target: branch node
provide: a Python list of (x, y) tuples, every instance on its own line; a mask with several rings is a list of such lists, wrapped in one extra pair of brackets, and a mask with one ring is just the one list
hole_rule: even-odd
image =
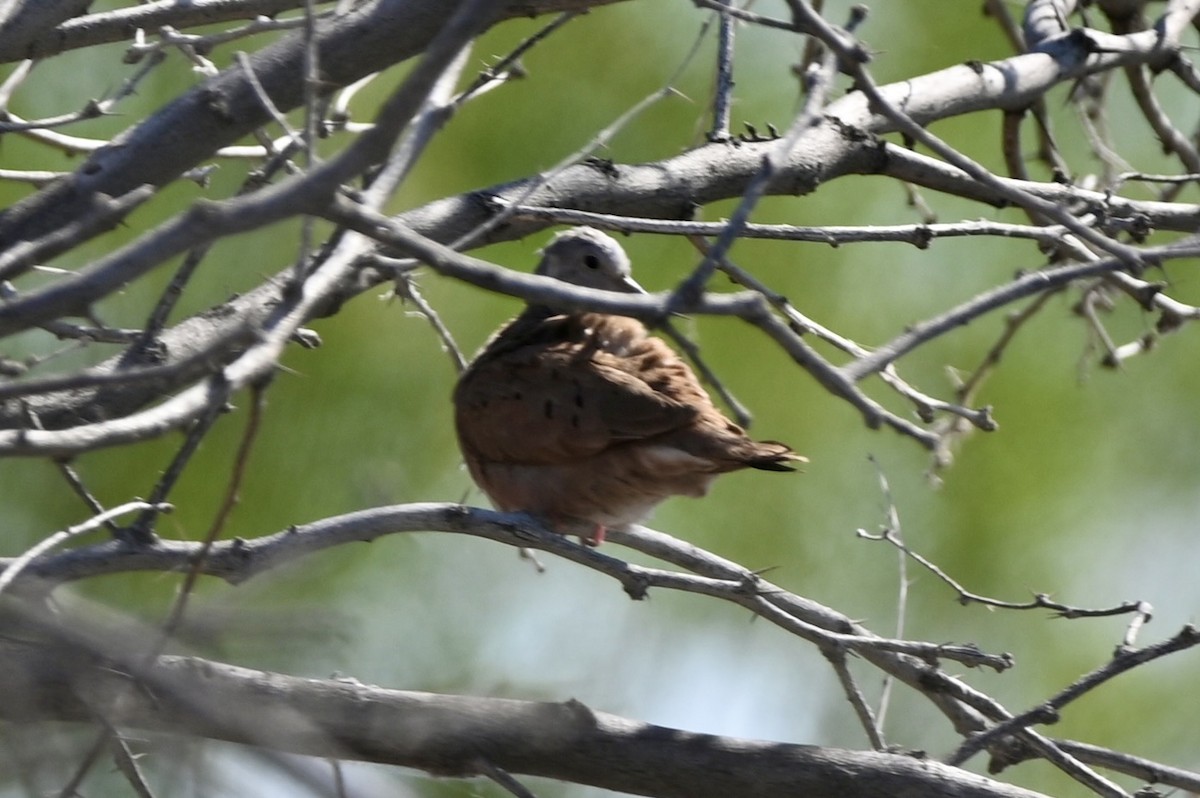
[(645, 575), (638, 571), (630, 570), (621, 576), (620, 580), (625, 593), (633, 600), (640, 601), (647, 598), (650, 582)]

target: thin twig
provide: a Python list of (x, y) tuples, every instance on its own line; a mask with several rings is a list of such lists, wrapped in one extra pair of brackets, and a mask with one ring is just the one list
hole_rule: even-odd
[(496, 766), (489, 760), (482, 756), (476, 758), (472, 764), (478, 771), (509, 793), (517, 798), (537, 798), (537, 796), (506, 771)]
[[(124, 80), (118, 90), (109, 98), (102, 100), (91, 100), (79, 111), (54, 117), (35, 120), (24, 120), (13, 117), (7, 110), (7, 91), (0, 105), (0, 134), (11, 132), (23, 133), (32, 131), (52, 129), (111, 114), (119, 103), (126, 98), (137, 93), (138, 86), (150, 73), (165, 60), (165, 56), (160, 53), (149, 59), (128, 78)], [(13, 74), (23, 79), (28, 74), (27, 70)], [(11, 78), (8, 85), (14, 87), (18, 83)]]
[(975, 603), (1000, 609), (1021, 610), (1050, 609), (1059, 617), (1069, 619), (1107, 617), (1132, 613), (1145, 613), (1150, 604), (1141, 601), (1127, 602), (1110, 608), (1092, 609), (1075, 607), (1054, 601), (1046, 594), (1035, 594), (1032, 600), (1025, 602), (1013, 602), (992, 598), (971, 592), (937, 565), (911, 548), (902, 540), (898, 538), (890, 527), (886, 526), (877, 533), (871, 533), (861, 528), (855, 532), (862, 539), (890, 543), (954, 590), (961, 605)]
[(482, 71), (472, 83), (453, 100), (453, 105), (459, 106), (482, 93), (490, 86), (513, 78), (523, 76), (523, 69), (520, 65), (520, 59), (534, 47), (543, 42), (552, 34), (580, 15), (579, 11), (568, 11), (560, 14), (538, 31), (525, 39), (506, 55)]
[[(83, 502), (89, 511), (95, 516), (102, 516), (106, 511), (103, 505), (87, 488), (77, 470), (67, 460), (56, 460), (56, 466), (73, 491)], [(36, 429), (44, 429), (40, 419), (26, 403), (22, 402), (30, 427)], [(104, 521), (104, 525), (115, 538), (120, 536), (119, 528), (109, 518)]]
[[(730, 15), (722, 13), (719, 17), (717, 52), (717, 62), (711, 126), (706, 138), (711, 142), (726, 142), (730, 140), (730, 117), (732, 101), (735, 28), (734, 18)], [(732, 5), (732, 0), (717, 0), (727, 7)]]
[(191, 596), (213, 545), (223, 532), (233, 510), (239, 502), (250, 454), (257, 439), (265, 403), (265, 385), (255, 385), (251, 390), (251, 405), (247, 422), (234, 459), (232, 471), (221, 503), (207, 531), (201, 540), (201, 545), (196, 557), (188, 571), (163, 624), (161, 642), (155, 647), (154, 656), (158, 654), (166, 640), (174, 635), (185, 613)]
[[(965, 380), (960, 380), (955, 390), (955, 400), (958, 406), (973, 406), (983, 386), (999, 364), (1003, 356), (1022, 328), (1044, 308), (1051, 298), (1064, 290), (1065, 285), (1042, 293), (1023, 308), (1006, 315), (1003, 331), (985, 354), (980, 363)], [(951, 449), (972, 430), (963, 417), (951, 417), (939, 421), (936, 427), (946, 447)], [(928, 476), (936, 480), (938, 471), (945, 465), (934, 461)], [(984, 411), (990, 415), (990, 407), (985, 406)]]
[[(39, 542), (14, 559), (8, 562), (0, 576), (0, 593), (4, 592), (24, 570), (40, 556), (65, 542), (98, 529), (113, 519), (135, 511), (148, 509), (153, 506), (143, 501), (136, 500), (125, 503), (96, 515), (81, 523), (56, 532)], [(171, 509), (169, 505), (158, 505), (153, 508), (159, 512), (166, 512)]]
[(749, 428), (753, 419), (749, 410), (728, 388), (702, 357), (699, 346), (680, 331), (670, 319), (665, 319), (657, 326), (680, 348), (695, 367), (703, 381), (713, 388), (722, 402), (733, 415), (735, 421), (741, 426)]
[[(857, 358), (867, 357), (869, 350), (854, 341), (836, 333), (799, 312), (784, 295), (772, 290), (757, 277), (724, 257), (718, 266), (733, 282), (760, 294), (786, 318), (791, 329), (798, 334), (810, 334)], [(922, 421), (931, 423), (935, 412), (944, 412), (957, 416), (986, 431), (993, 431), (998, 428), (990, 414), (990, 408), (975, 409), (942, 401), (921, 392), (900, 377), (892, 363), (880, 373), (881, 379), (916, 406)], [(709, 251), (709, 242), (697, 236), (689, 236), (689, 240), (703, 255)], [(941, 452), (946, 448), (940, 442), (932, 447), (938, 454), (938, 462), (944, 462)]]
[(346, 787), (345, 778), (341, 762), (336, 759), (327, 759), (333, 778), (334, 794), (336, 798), (348, 798), (348, 794)]
[(522, 204), (531, 196), (549, 184), (565, 170), (581, 161), (594, 157), (595, 153), (607, 147), (615, 136), (649, 109), (668, 98), (682, 95), (674, 86), (683, 76), (687, 68), (699, 52), (704, 36), (703, 28), (675, 70), (662, 87), (642, 99), (626, 110), (589, 140), (586, 144), (528, 182), (516, 196), (506, 198), (485, 221), (450, 243), (451, 249), (461, 250), (469, 248), (482, 241), (489, 232), (504, 224), (514, 214), (514, 208)]
[(155, 540), (153, 527), (158, 514), (154, 507), (164, 503), (193, 456), (221, 413), (225, 412), (228, 393), (219, 389), (223, 382), (217, 374), (210, 379), (218, 389), (213, 395), (207, 410), (194, 422), (168, 466), (162, 473), (152, 489), (149, 502), (151, 506), (128, 528), (128, 535), (135, 543), (147, 544)]
[[(886, 528), (892, 532), (896, 539), (902, 541), (903, 536), (898, 509), (888, 481), (881, 465), (873, 455), (869, 459), (876, 471), (881, 493), (886, 503)], [(905, 624), (908, 596), (909, 580), (907, 566), (907, 558), (904, 551), (900, 551), (898, 559), (898, 576), (895, 638), (903, 638), (905, 633)], [(890, 674), (885, 676), (879, 702), (878, 723), (881, 730), (885, 723), (895, 679)]]
[[(321, 73), (316, 25), (316, 12), (313, 0), (304, 0), (303, 29), (304, 45), (303, 64), (304, 84), (303, 89), (304, 131), (302, 139), (303, 165), (305, 171), (312, 169), (317, 162), (316, 149), (319, 115), (318, 109), (321, 79)], [(307, 270), (314, 237), (314, 218), (306, 213), (301, 219), (299, 242), (293, 270), (294, 285), (300, 285)]]
[(1104, 665), (1085, 675), (1040, 705), (1012, 718), (968, 739), (945, 761), (948, 765), (960, 766), (992, 742), (1032, 724), (1047, 724), (1057, 722), (1061, 709), (1070, 703), (1125, 672), (1159, 658), (1200, 645), (1200, 631), (1189, 624), (1172, 638), (1142, 649), (1118, 651), (1115, 657)]
[(412, 276), (407, 273), (398, 276), (394, 284), (394, 293), (405, 301), (410, 302), (416, 307), (418, 315), (427, 320), (434, 331), (443, 348), (450, 356), (457, 372), (460, 373), (466, 369), (469, 362), (455, 340), (452, 333), (442, 320), (440, 315), (425, 299)]
[[(836, 225), (808, 226), (782, 224), (744, 223), (740, 238), (821, 243), (836, 247), (848, 244), (882, 242), (898, 242), (911, 244), (919, 249), (927, 249), (936, 239), (981, 236), (1024, 239), (1047, 245), (1058, 242), (1066, 231), (1064, 227), (1005, 223), (981, 219), (951, 223), (929, 223), (893, 225), (840, 226)], [(644, 218), (544, 206), (516, 205), (512, 210), (515, 218), (588, 226), (628, 233), (634, 232), (686, 236), (718, 236), (727, 228), (728, 223)]]
[(110, 724), (104, 716), (97, 715), (95, 719), (107, 733), (107, 738), (111, 745), (113, 758), (116, 769), (123, 775), (138, 798), (156, 798), (140, 768), (136, 757), (118, 730)]
[[(1062, 749), (1083, 762), (1132, 777), (1148, 783), (1171, 787), (1195, 794), (1200, 794), (1200, 773), (1166, 765), (1148, 759), (1123, 752), (1116, 751), (1092, 744), (1071, 740), (1057, 740), (1058, 744)], [(1155, 798), (1148, 794), (1145, 798)]]
[(882, 716), (877, 718), (871, 709), (849, 670), (845, 653), (840, 651), (824, 651), (825, 657), (832, 667), (861, 725), (866, 733), (870, 744), (875, 751), (885, 751), (887, 747), (882, 731)]
[(111, 733), (108, 729), (102, 729), (93, 740), (75, 770), (59, 792), (57, 798), (80, 798), (78, 788), (109, 745)]
[(764, 156), (760, 168), (749, 182), (725, 227), (691, 274), (676, 287), (667, 306), (668, 314), (686, 313), (703, 292), (709, 280), (738, 237), (768, 185), (791, 154), (804, 133), (820, 118), (836, 64), (834, 53), (830, 50), (822, 60), (822, 65), (805, 76), (806, 92), (802, 108), (793, 120), (784, 136), (776, 142)]

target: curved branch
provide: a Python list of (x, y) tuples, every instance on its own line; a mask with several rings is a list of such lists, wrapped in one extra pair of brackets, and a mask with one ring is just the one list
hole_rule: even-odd
[[(441, 531), (481, 537), (520, 548), (537, 548), (604, 573), (619, 581), (633, 599), (643, 599), (650, 588), (678, 590), (734, 602), (790, 632), (826, 648), (861, 652), (868, 649), (909, 655), (933, 663), (943, 659), (1003, 671), (1012, 666), (1011, 657), (989, 655), (972, 646), (941, 645), (879, 638), (854, 624), (849, 619), (819, 605), (780, 604), (781, 588), (768, 584), (741, 566), (717, 576), (694, 576), (629, 563), (549, 531), (528, 516), (495, 512), (452, 504), (426, 503), (369, 509), (325, 519), (258, 538), (221, 541), (205, 547), (200, 572), (236, 584), (291, 561), (328, 548), (352, 542), (369, 542), (386, 535), (418, 531)], [(0, 559), (0, 568), (21, 564), (25, 575), (47, 586), (99, 575), (138, 571), (186, 571), (194, 567), (201, 544), (188, 541), (159, 540), (149, 547), (113, 541), (27, 562), (28, 558)], [(643, 529), (649, 538), (643, 538), (641, 532), (621, 533), (635, 543), (659, 535)]]

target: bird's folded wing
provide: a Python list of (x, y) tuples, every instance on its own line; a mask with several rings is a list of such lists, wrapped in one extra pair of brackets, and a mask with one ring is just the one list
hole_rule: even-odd
[(544, 464), (562, 463), (591, 455), (617, 444), (656, 436), (689, 424), (698, 410), (657, 391), (638, 376), (622, 368), (601, 351), (582, 356), (577, 352), (540, 349), (537, 353), (516, 352), (475, 364), (459, 384), (455, 394), (457, 423), (462, 442), (481, 457), (493, 461)]

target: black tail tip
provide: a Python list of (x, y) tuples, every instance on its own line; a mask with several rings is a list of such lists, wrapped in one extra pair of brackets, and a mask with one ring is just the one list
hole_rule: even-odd
[(771, 447), (773, 451), (765, 452), (747, 463), (750, 467), (760, 470), (776, 472), (794, 472), (798, 469), (790, 463), (804, 463), (808, 462), (807, 458), (794, 452), (784, 444), (773, 441), (763, 441), (760, 445)]

